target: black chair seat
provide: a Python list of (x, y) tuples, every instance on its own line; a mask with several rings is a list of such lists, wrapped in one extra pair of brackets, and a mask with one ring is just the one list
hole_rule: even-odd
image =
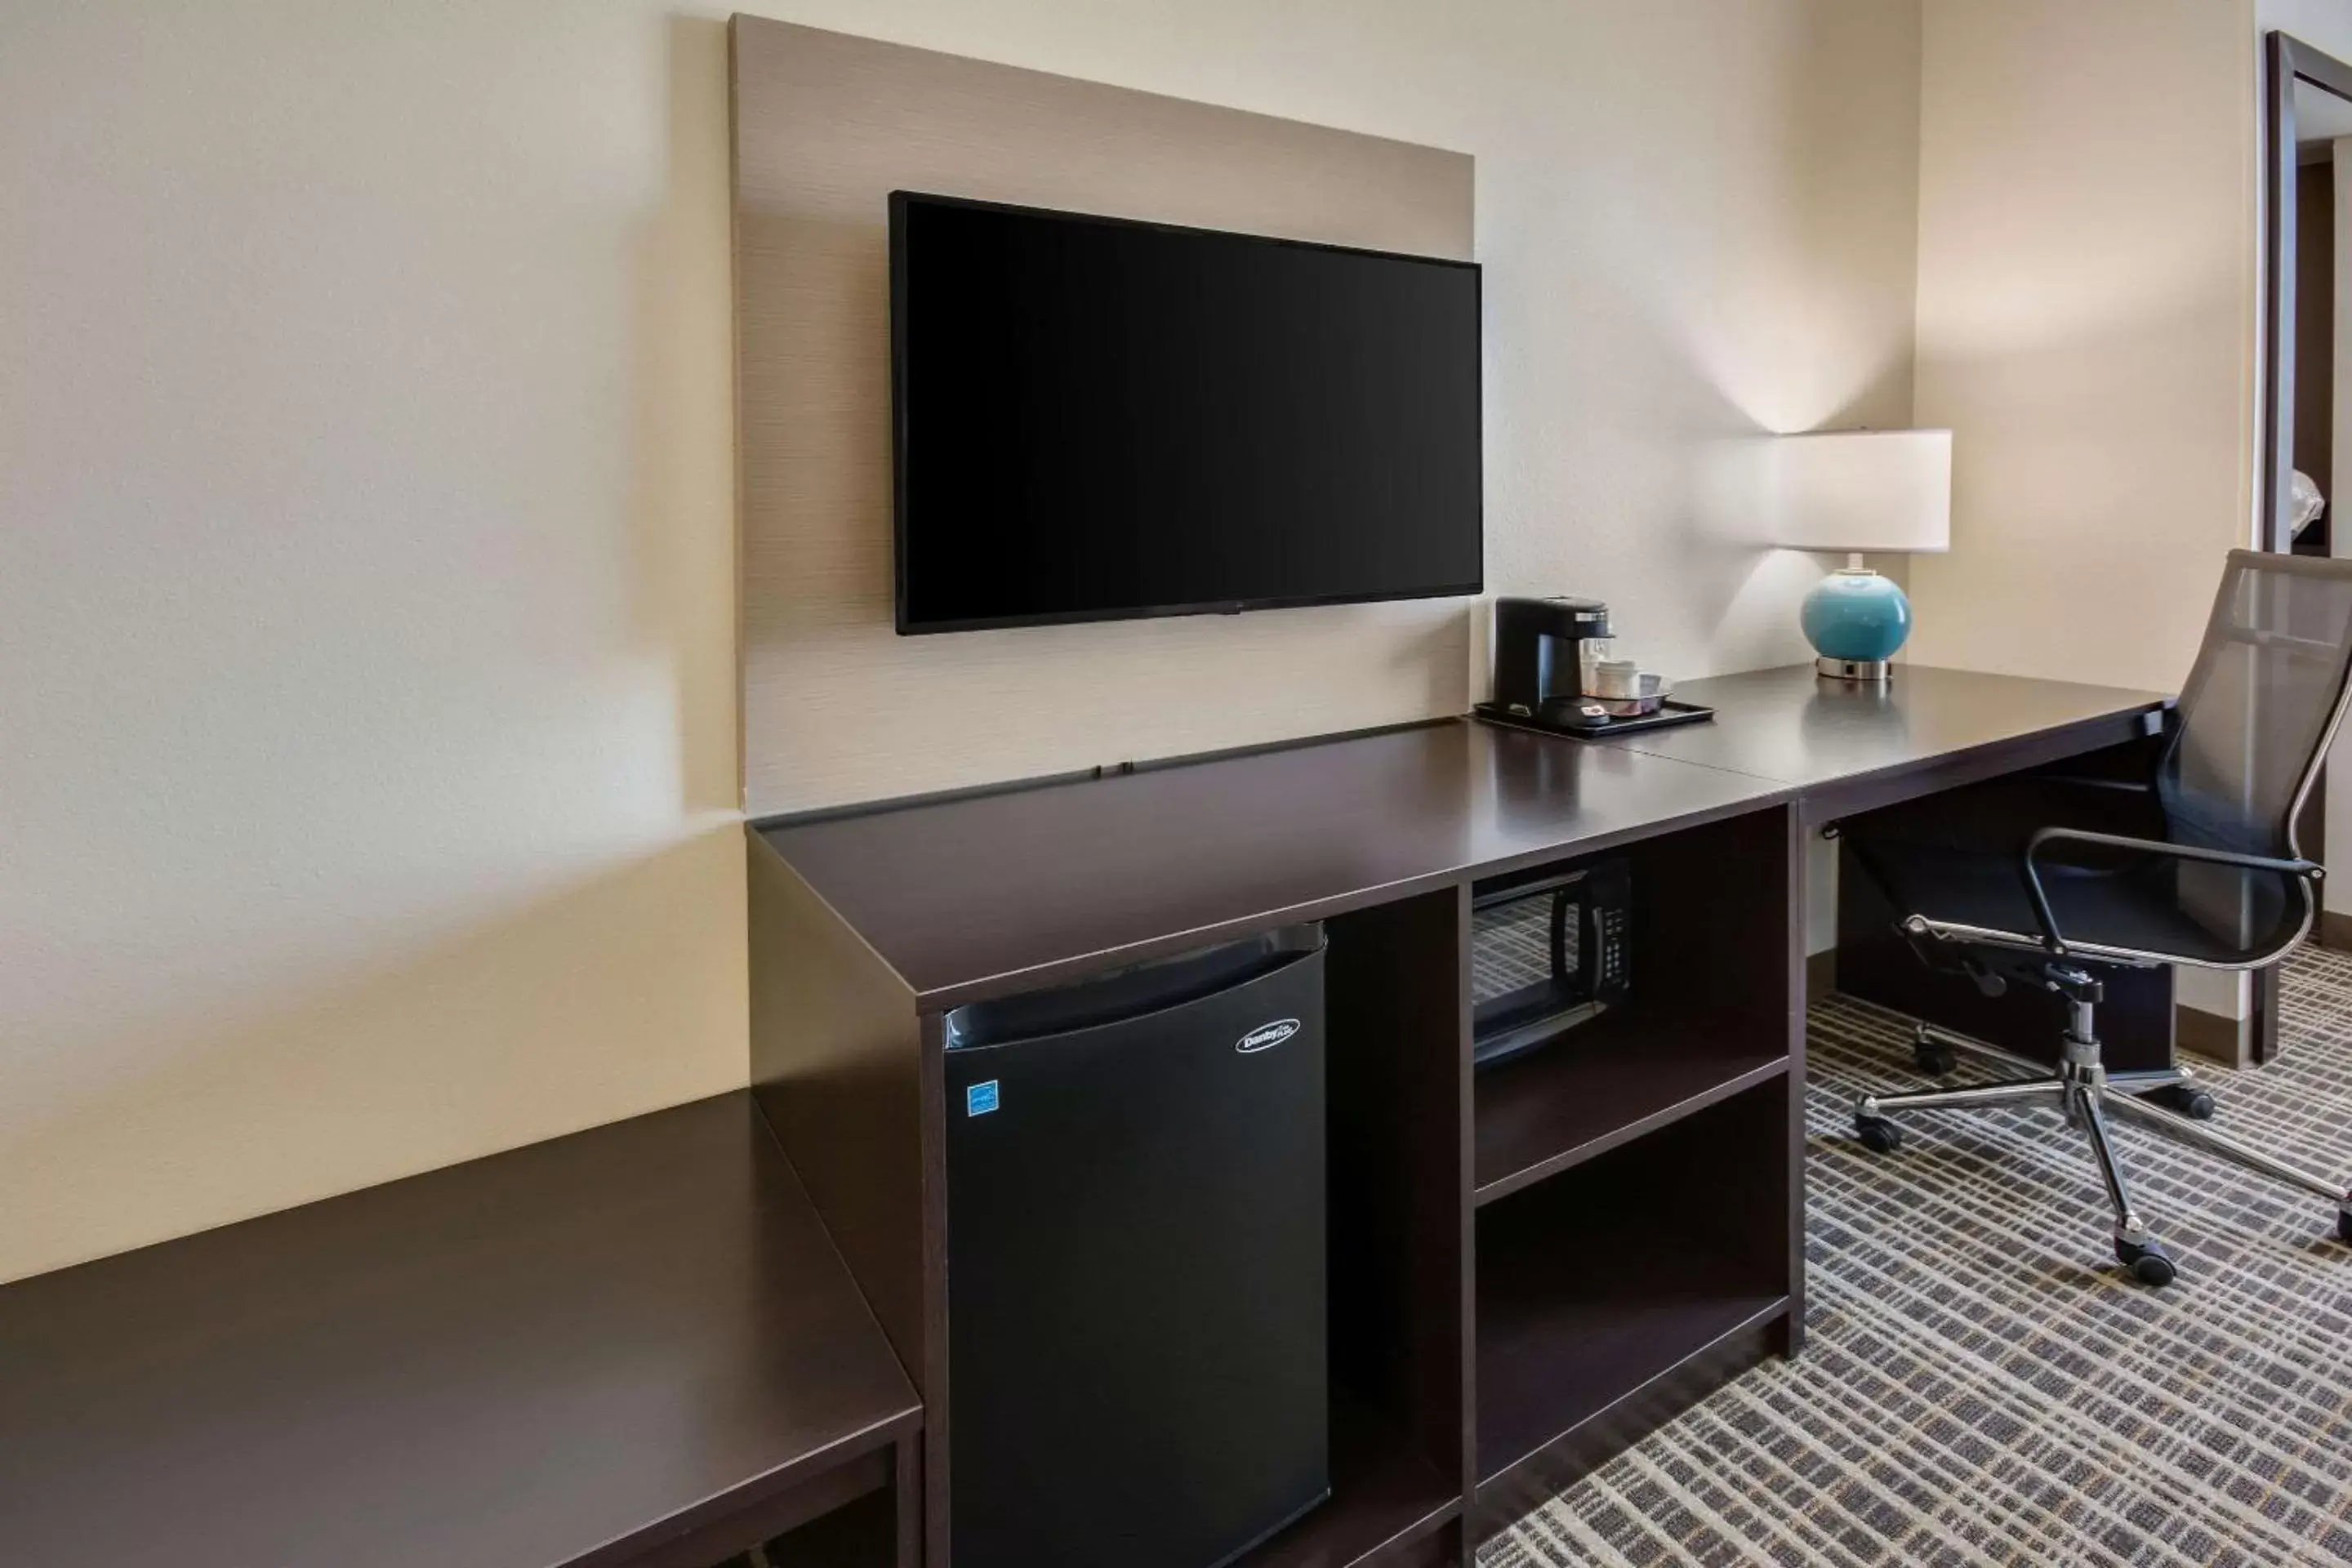
[[(2099, 869), (2045, 861), (2042, 879), (2062, 936), (2066, 942), (2163, 955), (2166, 959), (2224, 966), (2242, 961), (2247, 942), (2217, 933), (2180, 907), (2176, 863), (2149, 858)], [(1858, 845), (1900, 909), (1935, 922), (1978, 927), (2037, 941), (2040, 928), (2017, 859), (1914, 842), (1891, 841)], [(2222, 873), (2252, 903), (2257, 934), (2275, 927), (2284, 911), (2284, 890), (2273, 877)]]

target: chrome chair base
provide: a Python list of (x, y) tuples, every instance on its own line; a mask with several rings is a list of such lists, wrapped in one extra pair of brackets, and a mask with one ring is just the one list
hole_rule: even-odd
[[(2101, 1063), (2089, 1000), (2074, 999), (2057, 1071), (1980, 1086), (1857, 1097), (1854, 1109), (1857, 1139), (1875, 1152), (1891, 1153), (1902, 1145), (1901, 1129), (1890, 1117), (1906, 1111), (2044, 1104), (2059, 1108), (2067, 1124), (2085, 1133), (2115, 1214), (2114, 1238), (2117, 1258), (2144, 1284), (2161, 1287), (2175, 1279), (2176, 1269), (2136, 1205), (2108, 1131), (2107, 1110), (2257, 1173), (2333, 1202), (2338, 1237), (2352, 1246), (2352, 1186), (2329, 1181), (2205, 1125), (2212, 1101), (2188, 1068), (2109, 1074)], [(1927, 1068), (1959, 1051), (2018, 1066), (2034, 1066), (1997, 1047), (1922, 1025), (1914, 1044)], [(2153, 1103), (2145, 1095), (2168, 1094), (2188, 1111)]]
[[(2105, 1078), (2107, 1088), (2145, 1098), (2200, 1121), (2211, 1119), (2218, 1108), (2214, 1096), (2188, 1067), (2161, 1069), (2108, 1069)], [(1914, 1058), (1923, 1074), (1938, 1079), (1954, 1070), (1961, 1055), (2034, 1075), (2047, 1077), (2041, 1064), (1992, 1044), (1921, 1022), (1914, 1022)]]

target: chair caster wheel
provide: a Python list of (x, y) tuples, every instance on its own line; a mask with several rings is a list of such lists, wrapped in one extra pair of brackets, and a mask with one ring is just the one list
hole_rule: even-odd
[(1901, 1130), (1894, 1121), (1875, 1117), (1857, 1117), (1855, 1127), (1857, 1139), (1871, 1152), (1882, 1154), (1894, 1152), (1900, 1148), (1903, 1137)]
[(2158, 1243), (2151, 1241), (2139, 1245), (2118, 1241), (2115, 1248), (2118, 1260), (2127, 1267), (2138, 1282), (2151, 1288), (2160, 1288), (2172, 1282), (2178, 1274), (2173, 1262)]
[(2339, 1240), (2347, 1246), (2352, 1246), (2352, 1210), (2339, 1208), (2336, 1226)]
[(2215, 1115), (2216, 1102), (2210, 1092), (2195, 1084), (2175, 1084), (2152, 1090), (2145, 1098), (2193, 1120), (2209, 1121)]
[(1928, 1077), (1940, 1078), (1954, 1071), (1958, 1061), (1957, 1055), (1950, 1047), (1933, 1041), (1922, 1040), (1915, 1044), (1915, 1063), (1920, 1072)]

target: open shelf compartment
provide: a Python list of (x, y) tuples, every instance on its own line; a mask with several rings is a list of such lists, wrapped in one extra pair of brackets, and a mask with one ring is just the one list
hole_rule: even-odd
[(1596, 1017), (1564, 1026), (1554, 1037), (1477, 1071), (1474, 1077), (1473, 1185), (1475, 1203), (1489, 1204), (1787, 1072), (1795, 1035), (1797, 995), (1793, 946), (1779, 938), (1795, 915), (1794, 849), (1788, 813), (1762, 810), (1548, 868), (1544, 872), (1622, 860), (1628, 874), (1630, 982), (1624, 994)]
[(1734, 1371), (1761, 1357), (1768, 1335), (1790, 1307), (1790, 1184), (1771, 1178), (1791, 1159), (1787, 1077), (1774, 1077), (1657, 1131), (1479, 1210), (1476, 1216), (1476, 1462), (1482, 1513), (1496, 1497), (1540, 1498), (1688, 1401), (1692, 1391), (1678, 1375), (1690, 1369)]
[(1328, 1210), (1332, 1493), (1325, 1502), (1236, 1560), (1243, 1568), (1343, 1568), (1359, 1563), (1412, 1568), (1460, 1561), (1459, 1538), (1465, 1500), (1463, 1309), (1465, 1242), (1460, 1138), (1468, 1079), (1462, 1049), (1461, 891), (1450, 887), (1327, 921)]
[(1475, 1081), (1475, 1199), (1482, 1206), (1789, 1071), (1789, 1056), (1769, 1045), (1771, 1026), (1740, 1022), (1729, 1028), (1686, 1025), (1671, 1011), (1656, 1007), (1607, 1015), (1575, 1031), (1572, 1037), (1481, 1072)]
[(766, 1542), (764, 1552), (771, 1568), (893, 1568), (901, 1560), (897, 1540), (898, 1510), (892, 1492), (887, 1488), (864, 1495)]

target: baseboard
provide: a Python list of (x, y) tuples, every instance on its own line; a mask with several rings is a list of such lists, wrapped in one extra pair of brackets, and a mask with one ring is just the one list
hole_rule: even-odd
[(2176, 1006), (2176, 1047), (2233, 1067), (2252, 1065), (2252, 1021), (2223, 1016), (2183, 1005)]
[(1808, 1002), (1818, 1002), (1831, 995), (1836, 989), (1836, 950), (1832, 948), (1808, 954), (1806, 959), (1805, 976)]
[(2330, 910), (2322, 910), (2314, 935), (2319, 946), (2334, 951), (2352, 952), (2352, 914)]

